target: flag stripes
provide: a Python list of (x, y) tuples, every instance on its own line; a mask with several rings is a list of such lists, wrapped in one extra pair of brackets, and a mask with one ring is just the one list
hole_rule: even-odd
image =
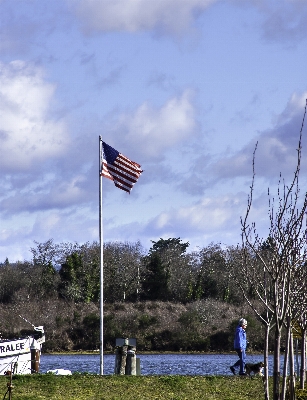
[(102, 142), (103, 156), (101, 166), (101, 170), (100, 175), (105, 177), (114, 181), (115, 186), (129, 193), (143, 171), (138, 163), (132, 161), (104, 142)]

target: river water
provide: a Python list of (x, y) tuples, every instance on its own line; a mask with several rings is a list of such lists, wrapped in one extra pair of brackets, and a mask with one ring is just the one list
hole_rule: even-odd
[[(236, 354), (225, 355), (221, 354), (153, 354), (149, 355), (137, 354), (140, 359), (141, 369), (141, 375), (232, 375), (229, 367), (235, 363), (238, 358)], [(86, 372), (96, 374), (100, 373), (100, 355), (48, 355), (42, 354), (41, 361), (40, 372), (45, 374), (48, 370), (63, 369), (69, 370), (72, 372)], [(114, 373), (115, 355), (108, 354), (103, 356), (103, 361), (104, 375), (111, 375)], [(247, 362), (254, 363), (263, 361), (263, 355), (257, 355), (247, 354)], [(269, 364), (269, 374), (272, 374), (273, 357), (270, 355)]]

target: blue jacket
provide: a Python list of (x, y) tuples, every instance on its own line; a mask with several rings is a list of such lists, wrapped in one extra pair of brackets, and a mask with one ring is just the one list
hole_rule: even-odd
[(246, 350), (247, 341), (246, 338), (246, 333), (242, 326), (238, 326), (236, 329), (234, 343), (234, 349), (237, 349)]

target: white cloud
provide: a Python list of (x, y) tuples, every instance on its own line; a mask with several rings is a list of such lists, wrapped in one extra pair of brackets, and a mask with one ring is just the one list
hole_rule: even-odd
[[(32, 258), (30, 250), (33, 246), (35, 240), (40, 243), (52, 238), (57, 243), (68, 241), (72, 243), (77, 242), (81, 244), (90, 241), (97, 241), (99, 238), (99, 232), (97, 216), (92, 217), (88, 208), (77, 207), (72, 209), (63, 211), (59, 210), (43, 211), (38, 211), (34, 214), (30, 214), (26, 212), (13, 217), (8, 220), (2, 220), (0, 235), (0, 262), (4, 261), (7, 256), (10, 262), (21, 260), (29, 260)], [(87, 211), (90, 213), (84, 216), (83, 212)]]
[(241, 193), (237, 194), (232, 194), (222, 195), (219, 197), (211, 197), (207, 196), (198, 202), (190, 206), (167, 211), (160, 214), (150, 223), (150, 227), (155, 231), (176, 231), (181, 230), (185, 232), (208, 232), (214, 230), (224, 230), (233, 229), (233, 225), (238, 225), (240, 221), (240, 217), (246, 208), (246, 204), (247, 198), (246, 194)]
[(47, 238), (45, 239), (52, 238), (58, 243), (66, 241), (83, 243), (89, 241), (97, 241), (99, 238), (99, 228), (97, 214), (92, 215), (88, 207), (73, 207), (69, 210), (62, 211), (60, 210), (54, 210), (46, 212), (38, 212), (32, 225), (32, 229), (31, 236), (33, 240), (42, 241), (42, 237)]
[[(223, 157), (209, 167), (209, 174), (212, 178), (210, 185), (219, 181), (231, 178), (235, 178), (244, 176), (248, 177), (252, 177), (252, 159), (256, 144), (258, 142), (255, 159), (255, 169), (257, 177), (262, 177), (277, 184), (280, 172), (284, 178), (292, 178), (297, 162), (297, 150), (299, 138), (304, 112), (304, 106), (306, 102), (307, 92), (300, 94), (294, 93), (283, 111), (275, 119), (275, 126), (271, 129), (262, 132), (244, 147), (231, 157)], [(303, 140), (302, 161), (306, 158), (305, 151), (305, 139), (306, 133), (303, 134)], [(305, 121), (304, 133), (307, 131), (307, 121)], [(302, 163), (302, 168), (306, 171), (307, 165)]]
[(63, 153), (68, 143), (68, 139), (65, 124), (61, 121), (52, 120), (48, 115), (49, 109), (55, 90), (55, 86), (45, 81), (42, 70), (34, 66), (21, 61), (14, 61), (8, 64), (0, 63), (0, 134), (1, 152), (0, 165), (3, 171), (24, 171), (30, 168), (34, 164)]
[(85, 1), (79, 0), (74, 0), (74, 4), (76, 15), (81, 19), (85, 31), (121, 31), (134, 32), (148, 30), (154, 30), (160, 33), (179, 33), (187, 29), (191, 24), (198, 14), (205, 10), (211, 4), (218, 0), (117, 0), (89, 0)]
[(22, 197), (19, 190), (15, 190), (9, 196), (7, 192), (4, 199), (0, 199), (0, 204), (3, 216), (13, 213), (32, 212), (36, 212), (40, 210), (57, 209), (69, 208), (77, 204), (81, 204), (86, 201), (89, 201), (91, 197), (82, 187), (87, 178), (81, 175), (77, 175), (69, 180), (60, 177), (48, 180), (44, 175), (44, 182), (35, 181), (33, 180), (31, 184), (26, 186), (25, 193), (23, 190)]
[(192, 102), (193, 94), (191, 90), (185, 90), (181, 96), (171, 98), (160, 108), (156, 108), (147, 102), (142, 104), (134, 113), (126, 113), (120, 116), (115, 128), (115, 132), (126, 132), (122, 139), (122, 143), (126, 143), (126, 147), (131, 147), (139, 150), (140, 154), (147, 159), (160, 157), (162, 152), (172, 147), (181, 141), (189, 137), (194, 133), (196, 125), (195, 116), (195, 110)]
[(302, 113), (302, 109), (303, 110), (306, 103), (307, 95), (307, 91), (305, 91), (305, 92), (301, 94), (297, 93), (293, 93), (286, 106), (283, 112), (278, 117), (276, 122), (280, 125), (283, 123), (285, 123), (291, 119), (297, 117), (297, 115)]
[[(244, 218), (246, 213), (248, 194), (243, 192), (230, 193), (204, 197), (199, 201), (189, 206), (166, 210), (148, 222), (146, 226), (141, 230), (139, 234), (142, 238), (146, 237), (150, 240), (155, 240), (161, 237), (165, 238), (172, 237), (180, 237), (185, 240), (189, 240), (193, 246), (202, 246), (211, 242), (220, 242), (227, 245), (234, 245), (241, 242), (241, 218)], [(259, 197), (255, 195), (249, 217), (249, 221), (256, 221), (256, 227), (258, 234), (264, 238), (268, 236), (269, 229), (268, 207), (269, 206), (267, 193), (260, 193)], [(134, 227), (134, 231), (139, 229), (138, 227)]]
[(105, 231), (107, 240), (120, 240), (124, 237), (132, 241), (140, 240), (144, 246), (149, 248), (151, 244), (151, 240), (157, 240), (162, 237), (163, 238), (179, 237), (190, 242), (193, 248), (197, 246), (203, 246), (211, 242), (221, 242), (228, 245), (237, 244), (240, 240), (240, 234), (241, 230), (240, 221), (240, 217), (245, 214), (247, 202), (247, 196), (245, 193), (229, 194), (211, 197), (207, 196), (198, 202), (185, 207), (171, 208), (159, 213), (157, 216), (146, 222), (133, 222), (119, 226), (106, 226)]
[(262, 25), (263, 33), (264, 38), (271, 41), (280, 41), (297, 44), (297, 42), (306, 38), (307, 34), (306, 30), (307, 16), (307, 4), (305, 0), (289, 0), (279, 1), (257, 0), (253, 0), (249, 2), (236, 1), (239, 6), (253, 5), (263, 14), (265, 19)]

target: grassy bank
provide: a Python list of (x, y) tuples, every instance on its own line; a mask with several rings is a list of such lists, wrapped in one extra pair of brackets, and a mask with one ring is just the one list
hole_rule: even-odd
[[(168, 400), (199, 399), (214, 400), (259, 400), (263, 398), (263, 385), (261, 379), (254, 379), (235, 377), (214, 376), (210, 377), (196, 376), (142, 376), (138, 377), (128, 376), (105, 376), (82, 374), (74, 374), (70, 376), (56, 376), (49, 374), (39, 374), (27, 376), (15, 376), (13, 380), (12, 398), (20, 400), (112, 400), (120, 399), (132, 400)], [(10, 378), (0, 377), (0, 399), (4, 396)], [(307, 396), (297, 398), (305, 400)]]

